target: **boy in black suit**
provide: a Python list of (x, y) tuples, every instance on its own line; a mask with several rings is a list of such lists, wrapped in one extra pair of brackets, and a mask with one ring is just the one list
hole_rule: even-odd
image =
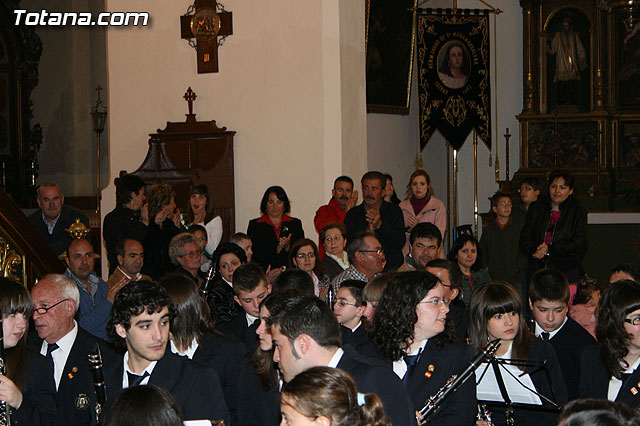
[(367, 338), (365, 327), (361, 319), (365, 308), (363, 300), (363, 289), (367, 283), (357, 280), (344, 280), (336, 295), (336, 299), (334, 302), (334, 313), (340, 324), (343, 345), (349, 344), (354, 347), (361, 343), (365, 342)]
[(567, 316), (570, 293), (568, 281), (563, 273), (554, 269), (545, 269), (537, 271), (532, 278), (529, 291), (529, 305), (534, 317), (535, 336), (550, 342), (556, 353), (567, 388), (569, 401), (578, 397), (578, 386), (580, 378), (580, 354), (583, 348), (595, 344), (595, 340), (585, 329), (572, 319)]
[(233, 283), (234, 301), (242, 308), (241, 312), (233, 316), (231, 320), (218, 326), (219, 331), (244, 343), (248, 351), (254, 350), (258, 343), (258, 338), (256, 332), (259, 322), (259, 306), (261, 302), (271, 291), (271, 287), (267, 282), (265, 274), (257, 264), (249, 263), (240, 266), (234, 271), (233, 278)]
[(112, 401), (122, 389), (137, 385), (153, 384), (165, 389), (174, 397), (186, 420), (198, 420), (205, 419), (214, 420), (223, 419), (229, 425), (229, 415), (218, 377), (214, 370), (175, 354), (167, 349), (171, 319), (175, 314), (166, 290), (159, 284), (149, 281), (138, 281), (130, 283), (119, 291), (116, 295), (106, 331), (113, 343), (126, 350), (123, 361), (109, 371), (105, 371), (105, 380), (108, 401)]

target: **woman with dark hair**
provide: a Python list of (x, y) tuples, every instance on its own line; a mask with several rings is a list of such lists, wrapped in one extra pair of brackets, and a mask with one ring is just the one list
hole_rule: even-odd
[(330, 280), (324, 273), (318, 262), (318, 249), (315, 243), (311, 240), (306, 238), (302, 238), (291, 245), (289, 255), (288, 268), (296, 268), (305, 272), (311, 276), (314, 284), (314, 294), (324, 300), (326, 297), (330, 283)]
[(182, 224), (187, 229), (192, 225), (198, 224), (204, 226), (207, 232), (207, 244), (205, 249), (207, 257), (211, 257), (221, 240), (223, 233), (223, 227), (222, 220), (219, 216), (215, 215), (211, 212), (212, 209), (211, 202), (207, 186), (203, 184), (194, 187), (189, 194), (189, 206), (186, 214), (182, 214)]
[(214, 253), (212, 261), (217, 272), (209, 286), (209, 293), (207, 297), (207, 302), (210, 308), (211, 315), (216, 325), (230, 321), (235, 315), (244, 311), (234, 299), (233, 282), (233, 273), (238, 267), (246, 262), (246, 254), (244, 250), (234, 243), (221, 243)]
[[(509, 360), (529, 361), (532, 366), (525, 367), (508, 364), (500, 365), (502, 376), (506, 379), (516, 376), (520, 382), (558, 404), (563, 405), (567, 400), (567, 391), (560, 367), (553, 349), (549, 342), (535, 338), (526, 325), (524, 317), (520, 315), (522, 308), (522, 301), (517, 291), (508, 282), (492, 281), (477, 289), (474, 293), (470, 307), (469, 335), (472, 343), (478, 353), (484, 350), (488, 342), (500, 339), (500, 343), (494, 355), (499, 358)], [(557, 425), (557, 413), (520, 408), (514, 411), (515, 425)], [(494, 374), (490, 364), (482, 363), (476, 371), (476, 377), (482, 377), (478, 385), (478, 399), (482, 399), (482, 387), (486, 380)], [(501, 408), (494, 408), (490, 414), (495, 425), (505, 425), (505, 410)], [(521, 385), (512, 385), (506, 380), (507, 391), (525, 391)]]
[(248, 225), (247, 234), (253, 243), (253, 253), (252, 260), (257, 263), (266, 271), (281, 267), (286, 265), (289, 251), (291, 244), (305, 236), (300, 219), (289, 217), (291, 205), (286, 193), (281, 186), (270, 186), (265, 192), (260, 204), (261, 217), (251, 220)]
[(386, 179), (385, 186), (384, 191), (385, 189), (385, 193), (384, 200), (390, 202), (396, 205), (400, 203), (400, 199), (398, 197), (394, 188), (392, 175), (388, 174), (383, 174)]
[(634, 411), (624, 404), (601, 399), (579, 399), (569, 402), (563, 409), (559, 418), (559, 426), (640, 426), (640, 417), (636, 416)]
[(580, 397), (607, 399), (611, 401), (623, 402), (633, 409), (640, 407), (637, 384), (640, 380), (640, 304), (640, 287), (635, 281), (623, 280), (611, 285), (605, 292), (600, 304), (599, 322), (596, 328), (596, 334), (598, 341), (598, 346), (585, 348), (581, 355)]
[(135, 386), (127, 388), (120, 392), (114, 401), (109, 413), (109, 418), (106, 426), (184, 426), (184, 421), (183, 416), (179, 407), (169, 392), (153, 384), (149, 384), (144, 386)]
[(549, 198), (541, 197), (530, 205), (527, 214), (526, 220), (520, 235), (520, 251), (528, 260), (527, 275), (528, 281), (535, 271), (545, 267), (558, 269), (564, 273), (571, 284), (576, 283), (579, 276), (583, 272), (582, 259), (588, 250), (587, 237), (587, 211), (580, 206), (574, 195), (574, 177), (568, 172), (561, 170), (553, 170), (548, 178)]
[[(436, 393), (453, 374), (460, 374), (467, 366), (473, 355), (472, 348), (466, 344), (454, 342), (455, 334), (451, 320), (447, 320), (449, 301), (444, 298), (444, 289), (438, 278), (428, 272), (420, 271), (396, 273), (388, 283), (380, 299), (369, 331), (370, 341), (356, 347), (363, 354), (381, 359), (404, 381), (416, 411), (421, 410), (425, 403), (425, 398)], [(474, 380), (469, 380), (445, 401), (438, 412), (428, 420), (434, 424), (467, 426), (473, 423), (476, 412)]]
[(399, 204), (404, 216), (406, 236), (406, 242), (403, 248), (403, 255), (408, 254), (410, 247), (410, 234), (412, 229), (419, 223), (429, 222), (434, 224), (439, 230), (444, 241), (446, 229), (446, 220), (447, 216), (446, 209), (442, 201), (436, 198), (431, 183), (431, 178), (425, 170), (419, 169), (412, 173), (407, 185), (406, 196)]
[(143, 273), (148, 275), (155, 280), (159, 279), (164, 273), (170, 269), (171, 262), (168, 251), (169, 244), (172, 238), (179, 233), (180, 219), (179, 214), (176, 214), (175, 193), (171, 186), (167, 184), (154, 184), (148, 192), (146, 198), (148, 207), (149, 219), (148, 232), (146, 237), (143, 242), (144, 252), (145, 256), (142, 271)]
[(457, 263), (463, 275), (462, 288), (462, 300), (468, 309), (471, 300), (473, 291), (491, 280), (489, 274), (485, 269), (481, 268), (481, 252), (479, 243), (475, 237), (469, 235), (463, 234), (454, 241), (449, 253), (448, 259)]
[(15, 424), (35, 426), (56, 424), (56, 392), (53, 376), (53, 363), (41, 355), (34, 349), (26, 344), (29, 320), (34, 310), (34, 304), (28, 291), (24, 286), (3, 276), (0, 280), (0, 310), (3, 319), (2, 324), (4, 351), (4, 361), (6, 368), (6, 374), (0, 379), (0, 400), (5, 402), (10, 413), (11, 424)]
[(301, 295), (299, 291), (292, 289), (288, 289), (268, 295), (260, 304), (259, 325), (255, 332), (259, 338), (259, 344), (247, 357), (246, 364), (241, 371), (239, 389), (239, 423), (243, 425), (268, 426), (276, 426), (280, 424), (280, 389), (282, 381), (278, 366), (273, 360), (274, 349), (269, 322), (271, 312), (274, 308), (292, 297)]
[(346, 227), (343, 223), (335, 222), (330, 222), (321, 229), (319, 234), (325, 253), (325, 255), (320, 262), (320, 266), (330, 280), (331, 280), (350, 266), (347, 253), (345, 249), (347, 241), (347, 231)]
[(330, 426), (391, 426), (391, 421), (385, 414), (383, 405), (379, 397), (375, 394), (370, 393), (364, 394), (357, 391), (354, 381), (349, 374), (340, 369), (327, 367), (313, 367), (299, 374), (292, 380), (284, 386), (281, 398), (282, 411), (284, 420), (288, 426), (300, 426), (314, 424)]
[(237, 406), (238, 384), (237, 376), (245, 350), (242, 344), (215, 331), (207, 304), (200, 295), (197, 285), (192, 279), (180, 274), (173, 274), (164, 277), (160, 283), (166, 290), (175, 309), (175, 315), (171, 321), (170, 344), (171, 351), (179, 355), (184, 356), (214, 369), (220, 378), (220, 383), (231, 418), (232, 424), (237, 424)]

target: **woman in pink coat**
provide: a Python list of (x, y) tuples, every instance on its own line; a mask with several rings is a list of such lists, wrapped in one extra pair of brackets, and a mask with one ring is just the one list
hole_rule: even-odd
[[(426, 222), (432, 222), (440, 231), (444, 240), (446, 228), (446, 209), (442, 201), (433, 196), (433, 189), (431, 185), (431, 179), (428, 173), (422, 169), (418, 169), (411, 174), (407, 188), (407, 198), (399, 203), (404, 216), (406, 236), (406, 242), (403, 248), (403, 256), (409, 252), (410, 245), (409, 240), (410, 232), (416, 224)], [(440, 253), (440, 257), (443, 257), (443, 253)]]

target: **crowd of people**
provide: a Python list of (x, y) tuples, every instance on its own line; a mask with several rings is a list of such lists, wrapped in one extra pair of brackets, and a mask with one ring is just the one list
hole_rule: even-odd
[[(550, 172), (547, 195), (536, 178), (522, 181), (518, 205), (511, 195), (498, 192), (492, 199), (493, 221), (486, 226), (479, 241), (473, 235), (459, 234), (447, 254), (444, 245), (447, 215), (444, 204), (435, 197), (428, 172), (416, 170), (409, 179), (404, 200), (398, 200), (390, 175), (367, 171), (361, 178), (362, 203), (351, 177), (336, 178), (329, 203), (317, 209), (313, 224), (320, 240), (306, 239), (301, 220), (291, 216), (291, 202), (282, 186), (268, 187), (259, 205), (261, 216), (250, 221), (245, 232), (223, 236), (221, 218), (214, 216), (207, 186), (194, 186), (184, 215), (177, 206), (172, 186), (159, 183), (148, 188), (140, 177), (128, 174), (116, 180), (117, 207), (106, 216), (102, 227), (110, 274), (106, 282), (95, 271), (95, 255), (90, 241), (72, 238), (62, 231), (83, 214), (65, 205), (59, 186), (47, 182), (38, 189), (38, 209), (30, 218), (55, 253), (65, 255), (66, 273), (46, 275), (28, 289), (3, 277), (0, 286), (5, 375), (0, 378), (0, 420), (5, 413), (17, 425), (179, 425), (192, 420), (222, 421), (230, 426), (321, 425), (327, 426), (446, 425), (640, 425), (633, 413), (640, 405), (640, 266), (616, 265), (606, 285), (586, 275), (581, 261), (587, 251), (586, 212), (574, 196), (574, 177), (562, 170)], [(94, 379), (87, 356), (98, 348), (101, 355), (106, 401), (97, 401)]]

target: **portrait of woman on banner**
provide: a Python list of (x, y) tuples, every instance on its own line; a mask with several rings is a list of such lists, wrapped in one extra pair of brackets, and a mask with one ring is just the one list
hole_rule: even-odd
[(469, 51), (463, 43), (457, 40), (452, 40), (445, 43), (438, 54), (438, 75), (443, 84), (448, 88), (453, 89), (459, 89), (463, 87), (467, 84), (470, 72)]

